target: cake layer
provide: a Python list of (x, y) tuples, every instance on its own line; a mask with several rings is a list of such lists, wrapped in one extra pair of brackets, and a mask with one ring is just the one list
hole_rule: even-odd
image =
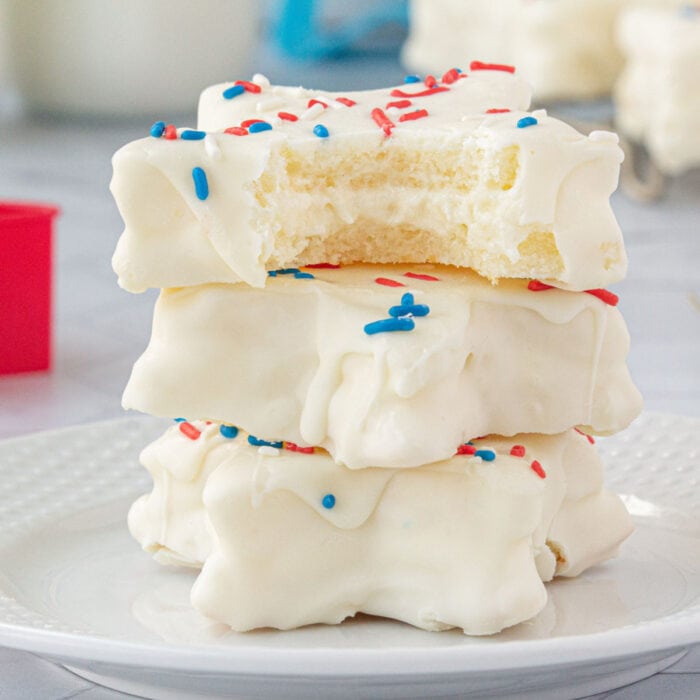
[(516, 64), (521, 73), (532, 83), (536, 100), (588, 99), (609, 94), (615, 79), (622, 67), (622, 60), (614, 40), (614, 22), (625, 0), (502, 0), (494, 3), (485, 3), (481, 0), (410, 0), (410, 32), (402, 53), (403, 61), (410, 70), (430, 72), (462, 60), (467, 46), (473, 55), (488, 56), (490, 60)]
[(318, 622), (336, 623), (360, 611), (393, 618), (430, 630), (458, 626), (470, 634), (490, 634), (534, 616), (546, 603), (543, 583), (556, 575), (572, 576), (613, 555), (632, 527), (621, 500), (603, 489), (602, 466), (589, 438), (572, 430), (555, 436), (519, 435), (509, 438), (489, 436), (460, 447), (460, 453), (442, 462), (413, 469), (366, 469), (353, 472), (334, 463), (323, 450), (305, 454), (294, 449), (253, 446), (244, 434), (198, 421), (174, 426), (142, 452), (142, 462), (154, 478), (154, 490), (133, 504), (128, 523), (135, 538), (161, 562), (204, 567), (193, 589), (193, 604), (208, 616), (241, 631), (261, 627), (291, 628)]
[(689, 6), (685, 8), (631, 8), (622, 15), (619, 27), (620, 44), (627, 60), (616, 90), (616, 120), (623, 133), (646, 145), (655, 164), (665, 173), (676, 174), (700, 165), (700, 134), (698, 130), (700, 113), (700, 11)]
[(614, 134), (594, 131), (588, 138), (542, 111), (527, 114), (531, 90), (507, 65), (487, 70), (475, 63), (468, 74), (450, 70), (442, 78), (366, 92), (330, 93), (271, 85), (263, 77), (210, 87), (200, 96), (199, 132), (154, 125), (153, 136), (130, 143), (115, 154), (112, 191), (126, 226), (112, 261), (122, 286), (130, 291), (241, 280), (254, 286), (264, 286), (267, 269), (323, 262), (442, 263), (472, 268), (493, 281), (506, 277), (538, 278), (577, 290), (607, 285), (624, 277), (626, 258), (620, 231), (608, 201), (616, 186), (622, 154)]
[(146, 350), (135, 365), (123, 397), (124, 406), (160, 416), (202, 418), (235, 425), (267, 440), (284, 440), (326, 448), (337, 461), (352, 468), (418, 466), (450, 457), (456, 445), (477, 435), (528, 432), (557, 433), (577, 424), (599, 434), (622, 430), (641, 410), (641, 398), (630, 378), (625, 362), (629, 339), (623, 319), (606, 292), (580, 293), (551, 289), (507, 279), (495, 287), (471, 271), (439, 266), (355, 266), (336, 268), (289, 269), (271, 273), (265, 290), (239, 283), (164, 290), (155, 307), (152, 337)]

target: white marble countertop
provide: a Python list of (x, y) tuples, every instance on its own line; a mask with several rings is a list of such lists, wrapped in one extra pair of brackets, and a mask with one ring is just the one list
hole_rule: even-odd
[[(119, 290), (110, 267), (111, 253), (121, 229), (121, 221), (108, 192), (111, 154), (123, 143), (146, 133), (146, 118), (133, 125), (49, 120), (22, 121), (0, 117), (0, 199), (32, 199), (58, 204), (63, 211), (57, 222), (55, 261), (55, 289), (54, 364), (52, 372), (0, 377), (0, 437), (121, 416), (120, 396), (131, 366), (147, 342), (154, 294), (131, 295)], [(698, 170), (670, 183), (666, 198), (652, 205), (635, 203), (619, 192), (613, 197), (614, 206), (626, 238), (630, 261), (629, 277), (614, 288), (621, 298), (620, 307), (627, 320), (633, 341), (629, 361), (634, 378), (645, 397), (646, 408), (680, 414), (700, 415), (700, 174)], [(119, 698), (128, 696), (101, 688), (30, 654), (0, 648), (0, 698), (39, 698), (50, 700), (69, 698)], [(700, 697), (700, 651), (695, 650), (669, 670), (629, 687), (595, 696), (625, 700), (665, 697), (690, 700)]]

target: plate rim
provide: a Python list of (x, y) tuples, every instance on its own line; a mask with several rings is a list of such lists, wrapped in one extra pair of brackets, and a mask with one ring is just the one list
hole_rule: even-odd
[[(431, 645), (427, 635), (425, 644), (400, 647), (340, 649), (309, 645), (305, 648), (269, 647), (255, 642), (243, 647), (136, 642), (97, 635), (44, 629), (7, 622), (0, 618), (0, 645), (66, 661), (102, 663), (128, 667), (147, 667), (152, 670), (278, 676), (418, 676), (433, 673), (465, 675), (490, 671), (557, 667), (575, 664), (590, 664), (651, 654), (677, 651), (700, 643), (700, 601), (670, 615), (599, 632), (544, 639), (494, 641), (449, 647)], [(167, 420), (133, 414), (117, 418), (28, 433), (0, 440), (0, 448), (7, 448), (41, 436), (47, 438), (135, 421), (141, 422)], [(700, 417), (646, 411), (637, 419), (690, 420), (700, 426)], [(424, 632), (431, 636), (439, 632)]]

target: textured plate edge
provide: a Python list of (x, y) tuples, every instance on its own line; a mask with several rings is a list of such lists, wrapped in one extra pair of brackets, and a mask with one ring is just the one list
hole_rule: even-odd
[[(379, 676), (402, 674), (421, 675), (428, 673), (463, 673), (537, 667), (548, 668), (575, 663), (592, 663), (608, 659), (633, 657), (642, 654), (678, 650), (700, 643), (700, 603), (686, 608), (682, 618), (669, 616), (603, 632), (541, 640), (520, 640), (455, 648), (426, 646), (422, 647), (374, 649), (292, 649), (251, 646), (245, 649), (142, 644), (95, 636), (54, 631), (0, 622), (0, 644), (10, 647), (68, 661), (90, 661), (125, 666), (146, 666), (163, 671), (188, 669), (192, 671), (278, 675), (308, 675), (310, 661), (315, 675), (324, 676), (357, 674)], [(68, 434), (138, 422), (157, 424), (165, 420), (137, 414), (108, 420), (54, 429), (7, 438), (0, 441), (0, 450), (34, 438), (64, 438)], [(645, 412), (634, 422), (654, 420), (690, 422), (700, 427), (700, 417), (669, 414), (660, 412)], [(547, 663), (533, 664), (533, 658), (547, 658)]]

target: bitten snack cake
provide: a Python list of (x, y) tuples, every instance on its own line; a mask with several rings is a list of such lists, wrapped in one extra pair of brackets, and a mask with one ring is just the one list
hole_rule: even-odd
[(112, 189), (126, 225), (112, 262), (123, 286), (132, 291), (160, 287), (150, 343), (133, 368), (123, 399), (125, 407), (175, 419), (175, 424), (142, 452), (141, 461), (153, 478), (153, 490), (133, 503), (127, 522), (134, 537), (158, 562), (197, 570), (190, 601), (199, 612), (238, 631), (337, 623), (362, 611), (434, 631), (455, 627), (474, 635), (492, 634), (536, 616), (548, 600), (545, 583), (556, 576), (573, 576), (615, 555), (632, 524), (620, 499), (603, 488), (603, 470), (591, 436), (624, 430), (642, 406), (625, 364), (630, 339), (609, 284), (624, 277), (626, 261), (622, 237), (609, 205), (622, 157), (615, 135), (603, 131), (584, 136), (541, 111), (528, 113), (530, 90), (512, 66), (473, 61), (466, 72), (453, 67), (438, 78), (410, 76), (398, 87), (366, 92), (334, 93), (273, 86), (261, 75), (208, 88), (201, 96), (197, 130), (156, 122), (149, 136), (126, 146), (115, 155)]
[(687, 5), (680, 8), (630, 8), (621, 16), (618, 28), (619, 42), (627, 62), (615, 90), (616, 121), (622, 131), (630, 138), (645, 145), (654, 164), (663, 172), (670, 175), (676, 175), (700, 165), (700, 68), (700, 5)]
[(469, 71), (450, 70), (438, 78), (414, 79), (395, 88), (353, 93), (330, 93), (269, 85), (265, 78), (222, 84), (204, 90), (199, 105), (199, 130), (182, 130), (156, 123), (151, 136), (125, 146), (115, 155), (112, 190), (126, 226), (113, 260), (121, 284), (128, 290), (240, 281), (262, 288), (267, 270), (317, 263), (442, 263), (471, 268), (493, 281), (506, 277), (534, 278), (578, 290), (600, 287), (621, 280), (627, 268), (621, 233), (610, 208), (609, 197), (616, 186), (622, 154), (614, 134), (597, 131), (586, 137), (542, 111), (529, 114), (530, 88), (512, 67), (472, 62)]

